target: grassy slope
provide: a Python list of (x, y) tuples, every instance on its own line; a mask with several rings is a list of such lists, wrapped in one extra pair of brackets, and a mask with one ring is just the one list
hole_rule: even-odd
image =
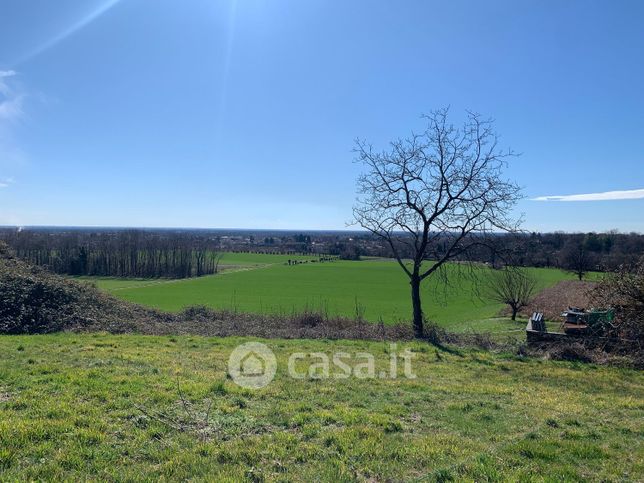
[[(491, 480), (618, 480), (635, 481), (644, 479), (642, 443), (644, 436), (644, 375), (633, 370), (524, 359), (479, 352), (446, 353), (417, 342), (409, 345), (417, 354), (413, 367), (419, 379), (292, 380), (283, 370), (290, 351), (370, 351), (376, 355), (379, 368), (388, 363), (387, 344), (361, 341), (266, 341), (277, 353), (279, 369), (276, 381), (259, 391), (243, 390), (225, 378), (225, 364), (231, 349), (244, 339), (221, 339), (61, 334), (44, 336), (0, 336), (0, 480), (51, 479), (137, 479), (141, 477), (181, 479), (196, 478), (224, 481), (256, 480), (347, 481), (356, 479)], [(177, 380), (196, 414), (204, 411), (207, 399), (213, 400), (211, 436), (205, 438), (177, 430), (142, 414), (137, 405), (152, 413), (163, 411), (179, 420), (185, 414), (177, 392)]]
[[(286, 267), (280, 262), (250, 270), (180, 281), (147, 283), (138, 281), (98, 280), (98, 285), (127, 300), (166, 310), (177, 311), (188, 305), (202, 304), (217, 308), (235, 309), (247, 312), (264, 313), (287, 313), (305, 308), (323, 309), (334, 315), (354, 316), (356, 311), (356, 300), (364, 309), (364, 315), (368, 320), (377, 321), (381, 316), (385, 322), (408, 319), (410, 310), (409, 286), (404, 274), (394, 261), (336, 261), (328, 263), (312, 263)], [(444, 290), (435, 290), (436, 284), (426, 283), (424, 289), (424, 310), (427, 317), (445, 326), (476, 327), (465, 323), (495, 316), (503, 306), (499, 304), (481, 300), (474, 294), (472, 281), (465, 278), (453, 280), (454, 286)], [(560, 280), (572, 278), (571, 274), (551, 269), (529, 269), (539, 278), (541, 286), (550, 286)], [(273, 256), (255, 255), (255, 260), (272, 260)]]

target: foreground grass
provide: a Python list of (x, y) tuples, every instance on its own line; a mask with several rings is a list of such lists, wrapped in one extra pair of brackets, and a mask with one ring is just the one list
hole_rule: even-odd
[[(258, 268), (180, 281), (96, 280), (98, 286), (125, 300), (169, 311), (178, 311), (189, 305), (204, 305), (215, 308), (252, 313), (288, 314), (305, 310), (321, 311), (331, 316), (339, 315), (353, 317), (359, 314), (371, 321), (382, 320), (386, 323), (410, 319), (409, 281), (398, 265), (392, 261), (375, 260), (358, 262), (340, 261), (287, 266), (282, 263), (266, 264)], [(423, 290), (424, 311), (427, 317), (444, 327), (461, 326), (465, 323), (495, 317), (504, 305), (478, 297), (476, 289), (481, 283), (475, 283), (467, 273), (458, 274), (465, 268), (449, 265), (451, 285), (447, 286), (438, 280), (425, 283)], [(573, 278), (570, 274), (557, 269), (527, 269), (538, 279), (540, 287), (552, 286), (559, 281)], [(253, 255), (255, 261), (283, 257), (278, 255), (230, 254), (239, 257)], [(483, 279), (488, 269), (478, 269), (479, 278)]]
[[(285, 369), (290, 352), (372, 352), (379, 369), (388, 367), (390, 345), (385, 342), (281, 340), (265, 341), (277, 354), (278, 370), (275, 382), (262, 390), (241, 389), (226, 377), (226, 362), (232, 349), (246, 339), (58, 334), (45, 336), (0, 336), (0, 478), (4, 480), (58, 479), (81, 480), (164, 479), (344, 481), (361, 480), (576, 480), (641, 481), (644, 477), (642, 442), (644, 434), (644, 376), (632, 370), (559, 362), (520, 359), (514, 356), (468, 351), (443, 351), (423, 343), (399, 344), (398, 351), (408, 346), (416, 355), (412, 366), (418, 379), (291, 379)], [(210, 424), (197, 430), (178, 430), (168, 421), (201, 421), (211, 401)]]

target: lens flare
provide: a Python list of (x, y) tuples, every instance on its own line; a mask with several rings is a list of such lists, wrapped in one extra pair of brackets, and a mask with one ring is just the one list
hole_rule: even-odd
[(107, 0), (96, 9), (69, 27), (45, 42), (21, 58), (16, 63), (16, 65), (23, 63), (35, 57), (48, 50), (86, 26), (120, 2), (122, 0)]

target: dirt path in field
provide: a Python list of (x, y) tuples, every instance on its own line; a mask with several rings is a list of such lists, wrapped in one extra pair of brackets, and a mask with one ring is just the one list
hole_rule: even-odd
[[(585, 308), (590, 308), (590, 291), (596, 286), (595, 282), (572, 280), (559, 281), (555, 286), (546, 288), (540, 292), (534, 297), (529, 305), (520, 311), (520, 315), (524, 317), (530, 317), (533, 312), (542, 312), (547, 320), (556, 321), (562, 320), (559, 315), (570, 306)], [(509, 315), (509, 310), (504, 309), (503, 313)]]

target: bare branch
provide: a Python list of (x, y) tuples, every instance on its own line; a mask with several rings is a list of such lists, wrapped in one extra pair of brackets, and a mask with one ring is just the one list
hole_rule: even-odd
[[(389, 149), (378, 152), (365, 142), (358, 140), (355, 147), (356, 159), (365, 169), (357, 180), (358, 196), (354, 211), (354, 222), (387, 242), (393, 255), (410, 279), (413, 288), (450, 260), (466, 254), (468, 250), (481, 243), (477, 235), (493, 232), (513, 232), (518, 230), (518, 223), (512, 219), (512, 210), (521, 196), (520, 187), (502, 176), (508, 158), (516, 155), (511, 151), (501, 151), (498, 147), (499, 138), (493, 129), (493, 121), (472, 112), (467, 113), (466, 120), (459, 129), (447, 121), (449, 111), (446, 107), (423, 116), (428, 125), (422, 133), (392, 142)], [(418, 322), (420, 299), (414, 305), (414, 323), (422, 325), (422, 320)], [(427, 260), (433, 264), (424, 270), (422, 266)], [(412, 260), (408, 267), (402, 259)]]

